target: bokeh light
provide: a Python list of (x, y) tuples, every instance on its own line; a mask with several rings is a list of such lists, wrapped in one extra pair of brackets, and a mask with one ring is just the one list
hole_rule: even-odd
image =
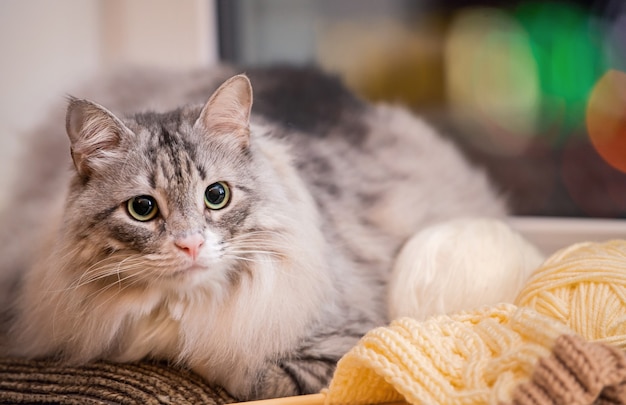
[(367, 99), (374, 101), (385, 101), (407, 105), (414, 108), (435, 103), (440, 103), (444, 96), (442, 88), (442, 65), (437, 55), (440, 44), (439, 36), (432, 34), (436, 21), (422, 21), (414, 26), (399, 24), (395, 21), (383, 20), (361, 21), (320, 24), (318, 28), (319, 42), (316, 52), (320, 65), (327, 71), (339, 74), (350, 88)]
[(584, 127), (584, 114), (588, 95), (595, 82), (605, 69), (605, 60), (603, 52), (603, 27), (590, 23), (590, 18), (581, 8), (573, 4), (550, 2), (527, 2), (517, 8), (515, 15), (530, 35), (531, 48), (539, 70), (539, 80), (542, 96), (542, 116), (540, 130), (544, 130), (558, 126), (559, 141), (564, 142), (572, 133)]
[[(457, 12), (451, 23), (445, 53), (446, 83), (448, 96), (454, 119), (460, 123), (464, 137), (475, 149), (483, 151), (485, 161), (498, 162), (497, 173), (506, 172), (505, 165), (520, 156), (521, 161), (529, 161), (537, 148), (548, 147), (559, 161), (554, 192), (555, 204), (591, 216), (625, 216), (626, 210), (626, 72), (626, 1), (600, 1), (586, 9), (572, 2), (525, 1), (512, 8), (497, 8), (471, 7)], [(520, 178), (516, 170), (511, 172), (500, 181), (505, 185)], [(516, 189), (529, 191), (527, 185), (517, 183)], [(528, 179), (524, 181), (537, 185), (541, 181)]]
[(445, 60), (448, 95), (452, 112), (461, 125), (468, 128), (467, 134), (476, 146), (494, 153), (505, 154), (517, 154), (524, 150), (530, 138), (536, 131), (536, 122), (540, 105), (537, 65), (533, 57), (528, 36), (522, 26), (506, 13), (497, 9), (487, 8), (472, 8), (459, 13), (452, 22), (445, 51)]
[(614, 168), (626, 173), (626, 73), (610, 70), (597, 82), (590, 96), (586, 114), (587, 128), (590, 139), (596, 150), (603, 159)]
[(350, 22), (334, 19), (319, 30), (321, 40), (317, 56), (323, 68), (340, 74), (349, 86), (369, 100), (405, 104), (437, 125), (441, 132), (453, 138), (473, 160), (485, 166), (500, 188), (508, 194), (516, 214), (535, 215), (626, 217), (626, 0), (599, 0), (583, 2), (570, 0), (522, 0), (488, 7), (476, 5), (483, 2), (468, 2), (463, 6), (435, 5), (403, 20), (381, 20)]

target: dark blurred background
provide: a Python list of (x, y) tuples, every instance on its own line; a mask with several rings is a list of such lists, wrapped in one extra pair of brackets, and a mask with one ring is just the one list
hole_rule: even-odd
[(317, 66), (342, 78), (346, 85), (368, 100), (405, 104), (458, 143), (471, 159), (487, 168), (502, 191), (509, 197), (516, 215), (626, 218), (626, 15), (626, 1), (520, 1), (307, 0), (217, 0), (219, 56), (221, 60), (248, 65), (265, 65), (279, 63)]

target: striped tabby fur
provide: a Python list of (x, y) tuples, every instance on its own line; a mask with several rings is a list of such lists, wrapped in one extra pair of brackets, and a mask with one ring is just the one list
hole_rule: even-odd
[[(386, 323), (385, 283), (395, 254), (405, 239), (424, 226), (456, 216), (502, 216), (506, 210), (483, 173), (467, 163), (456, 149), (419, 119), (400, 107), (368, 104), (349, 93), (335, 80), (311, 70), (272, 68), (247, 71), (254, 90), (254, 104), (247, 79), (241, 75), (214, 90), (236, 70), (226, 67), (186, 73), (132, 72), (96, 80), (93, 85), (78, 91), (81, 99), (69, 99), (66, 136), (61, 115), (54, 115), (35, 131), (0, 228), (1, 284), (11, 326), (5, 349), (13, 355), (30, 358), (56, 357), (75, 365), (101, 359), (128, 362), (151, 356), (184, 364), (243, 400), (316, 392), (329, 382), (337, 360), (370, 328)], [(153, 219), (142, 223), (129, 216), (127, 201), (140, 194), (154, 197), (160, 211)], [(231, 199), (222, 210), (208, 209), (203, 198), (206, 188), (217, 181), (230, 185)]]

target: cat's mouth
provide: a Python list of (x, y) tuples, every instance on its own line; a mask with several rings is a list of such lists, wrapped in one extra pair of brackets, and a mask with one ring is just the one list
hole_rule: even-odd
[(194, 276), (195, 275), (206, 271), (207, 269), (206, 267), (195, 263), (188, 266), (181, 267), (172, 271), (166, 273), (165, 276), (169, 279), (181, 279)]

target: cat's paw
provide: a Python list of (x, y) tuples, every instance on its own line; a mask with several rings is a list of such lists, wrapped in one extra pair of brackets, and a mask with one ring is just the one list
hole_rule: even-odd
[(292, 396), (318, 393), (329, 384), (335, 369), (336, 363), (335, 359), (300, 357), (283, 359), (275, 362), (269, 362), (264, 365), (263, 369), (257, 372), (254, 377), (251, 373), (242, 381), (233, 380), (224, 385), (228, 392), (243, 401), (257, 400)]

